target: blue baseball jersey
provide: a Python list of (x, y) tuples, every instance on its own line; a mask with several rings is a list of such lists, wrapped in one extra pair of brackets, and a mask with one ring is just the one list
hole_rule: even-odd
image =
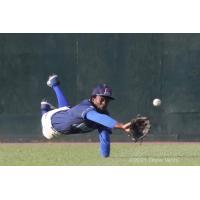
[(108, 112), (107, 111), (103, 112), (96, 109), (89, 100), (84, 100), (79, 104), (73, 107), (68, 110), (58, 112), (53, 115), (51, 121), (52, 119), (52, 125), (55, 130), (64, 134), (79, 133), (84, 133), (89, 132), (96, 129), (101, 130), (106, 130), (111, 133), (111, 130), (116, 124), (118, 122), (110, 117)]

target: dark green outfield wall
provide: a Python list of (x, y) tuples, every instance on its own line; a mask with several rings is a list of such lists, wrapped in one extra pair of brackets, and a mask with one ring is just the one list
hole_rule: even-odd
[[(98, 83), (105, 82), (113, 87), (114, 95), (117, 100), (110, 105), (110, 110), (112, 114), (117, 120), (126, 121), (138, 113), (149, 116), (152, 122), (152, 131), (149, 140), (200, 140), (200, 105), (199, 101), (200, 97), (200, 34), (0, 34), (0, 140), (5, 141), (16, 139), (19, 140), (33, 140), (42, 139), (40, 127), (40, 112), (39, 108), (41, 99), (45, 97), (54, 104), (56, 104), (56, 99), (52, 90), (46, 86), (46, 82), (48, 75), (54, 72), (60, 76), (62, 87), (64, 91), (71, 103), (73, 105), (88, 97), (93, 87)], [(65, 141), (77, 139), (92, 140), (97, 140), (97, 133), (93, 132), (84, 136), (64, 137)], [(115, 140), (127, 141), (126, 136), (118, 132), (114, 132), (112, 138)], [(156, 97), (162, 98), (162, 106), (158, 108), (152, 107), (152, 100)]]

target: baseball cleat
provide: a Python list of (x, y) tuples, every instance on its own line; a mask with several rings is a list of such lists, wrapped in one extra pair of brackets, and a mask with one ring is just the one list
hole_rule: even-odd
[(42, 100), (41, 103), (41, 110), (48, 110), (49, 111), (55, 109), (55, 107), (51, 104), (45, 100)]
[(58, 79), (58, 75), (54, 74), (50, 76), (49, 77), (47, 81), (47, 86), (52, 87), (60, 84), (60, 81)]

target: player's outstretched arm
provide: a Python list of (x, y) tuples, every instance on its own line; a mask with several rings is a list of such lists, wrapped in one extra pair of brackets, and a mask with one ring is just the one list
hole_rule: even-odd
[(123, 123), (117, 123), (114, 128), (123, 130), (124, 131), (127, 133), (130, 133), (131, 131), (131, 122), (126, 123), (125, 124)]
[(126, 132), (126, 133), (130, 133), (131, 129), (130, 128), (131, 122), (126, 123), (124, 124), (125, 123), (120, 123), (116, 121), (116, 120), (105, 114), (101, 114), (97, 112), (92, 110), (93, 111), (89, 111), (86, 115), (86, 118), (89, 120), (93, 121), (102, 125), (108, 128), (113, 129), (113, 128), (120, 129)]

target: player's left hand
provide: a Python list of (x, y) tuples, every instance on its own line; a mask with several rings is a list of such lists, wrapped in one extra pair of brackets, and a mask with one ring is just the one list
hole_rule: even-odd
[(123, 124), (122, 128), (126, 133), (130, 134), (131, 132), (131, 122), (127, 122), (129, 123)]
[(132, 138), (132, 140), (136, 142), (140, 140), (142, 141), (143, 139), (150, 131), (151, 126), (150, 121), (147, 117), (142, 116), (138, 116), (134, 118), (133, 118), (130, 123), (130, 134), (129, 134)]

